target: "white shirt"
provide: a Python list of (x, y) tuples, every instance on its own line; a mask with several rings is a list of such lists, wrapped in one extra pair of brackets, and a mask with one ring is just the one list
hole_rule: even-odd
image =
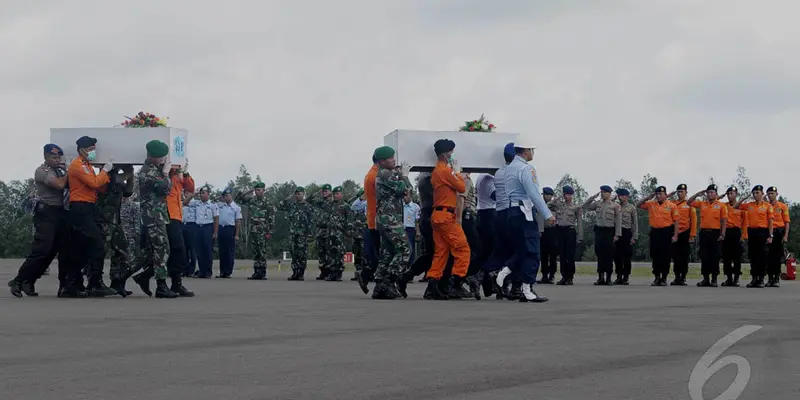
[(476, 193), (478, 205), (477, 204), (478, 210), (495, 209), (496, 203), (492, 198), (492, 194), (495, 193), (495, 177), (490, 174), (482, 174), (478, 179), (476, 189)]
[(408, 203), (404, 203), (404, 227), (409, 228), (416, 228), (416, 223), (420, 218), (420, 206), (413, 202)]

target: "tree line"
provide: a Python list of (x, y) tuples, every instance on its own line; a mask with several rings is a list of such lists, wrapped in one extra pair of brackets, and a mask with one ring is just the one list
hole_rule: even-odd
[[(35, 188), (32, 179), (4, 182), (0, 180), (0, 220), (4, 222), (4, 229), (0, 230), (0, 258), (22, 258), (27, 255), (33, 234), (32, 217), (30, 210), (26, 205), (35, 194)], [(196, 182), (197, 186), (209, 186), (212, 200), (220, 200), (222, 191), (226, 188), (232, 188), (235, 193), (250, 190), (254, 183), (261, 180), (257, 174), (254, 178), (243, 164), (237, 176), (222, 188), (206, 183)], [(285, 250), (289, 235), (286, 215), (280, 212), (276, 216), (272, 239), (268, 244), (268, 253), (271, 258), (280, 258)], [(638, 187), (626, 179), (618, 179), (614, 188), (625, 188), (631, 192), (631, 202), (635, 202), (653, 192), (659, 184), (658, 177), (647, 174), (642, 177)], [(594, 213), (588, 213), (583, 216), (585, 229), (583, 240), (578, 246), (577, 253), (579, 261), (595, 261), (592, 229), (595, 219)], [(793, 254), (800, 250), (800, 204), (781, 198), (789, 206), (792, 223), (787, 247)], [(639, 212), (640, 237), (634, 248), (634, 261), (649, 261), (648, 217), (646, 212)], [(582, 204), (591, 194), (580, 183), (577, 178), (567, 173), (553, 186), (556, 196), (561, 196), (562, 186), (569, 185), (575, 189), (575, 201)], [(741, 194), (748, 194), (752, 186), (744, 167), (738, 167), (734, 181), (723, 185), (710, 176), (709, 183), (718, 183), (721, 197), (728, 186), (736, 186)], [(265, 194), (275, 204), (291, 195), (297, 185), (292, 181), (268, 185)], [(249, 245), (247, 218), (248, 209), (243, 206), (243, 215), (241, 239), (237, 246), (237, 259), (252, 259), (252, 250)], [(344, 200), (353, 200), (362, 186), (354, 180), (346, 180), (337, 186), (342, 186)], [(305, 186), (307, 195), (319, 190), (321, 183), (312, 183)], [(313, 239), (309, 244), (310, 259), (317, 257)], [(693, 260), (697, 260), (697, 252), (693, 251)]]

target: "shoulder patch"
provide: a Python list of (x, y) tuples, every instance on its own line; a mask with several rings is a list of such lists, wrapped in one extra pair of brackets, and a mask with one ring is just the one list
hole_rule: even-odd
[(83, 171), (88, 174), (90, 173), (90, 171), (87, 165), (83, 164), (82, 167)]

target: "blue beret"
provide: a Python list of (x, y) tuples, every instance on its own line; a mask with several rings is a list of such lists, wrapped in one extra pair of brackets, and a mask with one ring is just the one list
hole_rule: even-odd
[(54, 144), (51, 143), (44, 146), (44, 154), (52, 154), (60, 156), (63, 156), (63, 151), (58, 145)]
[(630, 196), (630, 192), (626, 189), (622, 188), (620, 188), (616, 190), (616, 194), (619, 196)]
[(611, 187), (607, 185), (604, 185), (600, 187), (600, 189), (602, 192), (606, 192), (611, 193), (613, 191)]
[(574, 189), (570, 186), (567, 185), (562, 188), (563, 193), (566, 194), (574, 194)]
[(507, 156), (514, 157), (515, 155), (514, 143), (508, 143), (504, 148), (504, 155)]
[(231, 188), (227, 188), (223, 190), (222, 195), (230, 194), (232, 193), (232, 189)]
[(543, 190), (543, 195), (553, 195), (555, 194), (553, 189), (549, 187), (544, 187)]

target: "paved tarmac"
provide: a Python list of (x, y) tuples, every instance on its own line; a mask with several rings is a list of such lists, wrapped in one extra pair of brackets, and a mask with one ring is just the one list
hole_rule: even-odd
[[(187, 286), (199, 294), (193, 299), (160, 300), (147, 298), (134, 287), (135, 296), (124, 299), (56, 299), (56, 277), (48, 275), (37, 286), (41, 297), (17, 299), (0, 292), (0, 399), (139, 399), (255, 399), (420, 399), (615, 399), (714, 399), (732, 383), (738, 368), (728, 365), (707, 382), (703, 397), (689, 397), (689, 380), (699, 359), (719, 340), (743, 325), (763, 327), (733, 345), (724, 355), (742, 355), (752, 371), (740, 399), (798, 399), (800, 362), (799, 283), (785, 281), (781, 289), (669, 287), (652, 289), (644, 278), (627, 287), (593, 287), (591, 276), (581, 276), (573, 287), (538, 287), (551, 301), (544, 304), (525, 304), (491, 299), (438, 302), (422, 301), (423, 283), (411, 285), (409, 300), (374, 301), (361, 293), (354, 282), (328, 283), (311, 280), (291, 283), (272, 271), (269, 282), (245, 281), (248, 271), (238, 271), (231, 280), (188, 280)], [(20, 262), (16, 260), (0, 260), (0, 280), (8, 281)], [(746, 366), (740, 361), (740, 380), (745, 381)]]

